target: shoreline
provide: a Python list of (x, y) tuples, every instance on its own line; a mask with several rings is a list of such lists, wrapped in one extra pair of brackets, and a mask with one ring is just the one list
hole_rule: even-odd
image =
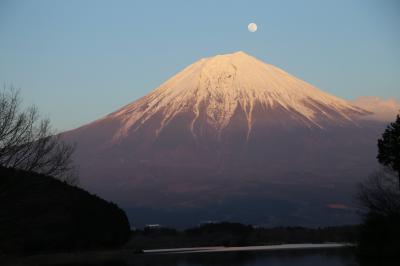
[(179, 254), (202, 253), (225, 252), (255, 251), (264, 251), (287, 250), (291, 250), (314, 249), (321, 249), (340, 248), (351, 247), (355, 244), (347, 243), (326, 243), (320, 244), (304, 243), (301, 244), (284, 244), (272, 245), (250, 246), (234, 247), (216, 246), (204, 247), (182, 248), (160, 249), (153, 249), (143, 250), (143, 254)]
[(244, 252), (260, 251), (271, 252), (275, 252), (293, 250), (321, 250), (347, 248), (354, 246), (352, 243), (333, 243), (315, 244), (306, 243), (302, 244), (284, 244), (274, 245), (254, 246), (232, 247), (217, 246), (201, 247), (176, 248), (166, 249), (148, 249), (136, 254), (133, 249), (99, 250), (65, 253), (41, 254), (20, 257), (6, 256), (0, 256), (0, 264), (6, 266), (26, 266), (39, 265), (44, 266), (70, 264), (72, 265), (82, 263), (93, 264), (103, 262), (124, 261), (128, 264), (133, 262), (141, 263), (150, 259), (171, 258), (169, 255), (197, 255), (213, 253)]

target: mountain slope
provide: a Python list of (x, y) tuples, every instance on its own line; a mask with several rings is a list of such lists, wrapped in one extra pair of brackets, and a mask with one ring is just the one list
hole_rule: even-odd
[(266, 110), (283, 109), (300, 120), (309, 127), (315, 126), (321, 127), (322, 120), (327, 120), (332, 123), (353, 122), (352, 115), (365, 114), (364, 110), (356, 107), (343, 100), (325, 93), (273, 66), (264, 63), (242, 52), (224, 55), (203, 59), (191, 65), (170, 79), (148, 95), (126, 106), (106, 118), (119, 119), (123, 125), (115, 137), (127, 136), (129, 130), (135, 131), (145, 122), (160, 113), (163, 117), (159, 126), (156, 130), (157, 135), (172, 120), (179, 114), (186, 112), (193, 114), (190, 124), (190, 129), (195, 136), (195, 127), (201, 117), (205, 116), (205, 122), (219, 132), (228, 126), (235, 112), (239, 107), (244, 112), (249, 133), (254, 121), (255, 108), (259, 107)]
[[(64, 134), (65, 139), (78, 142), (77, 160), (81, 164), (82, 184), (89, 189), (119, 202), (128, 209), (128, 213), (155, 211), (141, 216), (149, 218), (135, 223), (165, 222), (171, 225), (191, 225), (201, 220), (238, 219), (243, 222), (274, 224), (290, 223), (296, 220), (296, 224), (341, 223), (353, 219), (348, 207), (339, 210), (331, 207), (351, 204), (351, 192), (357, 180), (367, 175), (375, 166), (375, 141), (383, 125), (361, 119), (371, 113), (316, 88), (271, 65), (266, 64), (242, 52), (200, 59), (186, 68), (147, 95), (107, 116), (87, 125)], [(180, 221), (176, 222), (176, 213), (169, 219), (171, 209), (180, 213)], [(337, 218), (321, 214), (327, 212)]]

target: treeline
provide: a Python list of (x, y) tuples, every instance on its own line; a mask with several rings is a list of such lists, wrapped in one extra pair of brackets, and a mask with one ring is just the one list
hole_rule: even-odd
[(170, 228), (146, 228), (143, 230), (137, 230), (132, 232), (131, 238), (126, 247), (137, 249), (168, 248), (189, 247), (212, 246), (238, 246), (261, 245), (282, 244), (339, 242), (354, 243), (357, 238), (358, 226), (342, 226), (318, 228), (292, 227), (281, 227), (269, 228), (255, 227), (238, 223), (222, 222), (224, 223), (217, 223), (205, 224), (198, 227), (187, 229), (182, 231)]

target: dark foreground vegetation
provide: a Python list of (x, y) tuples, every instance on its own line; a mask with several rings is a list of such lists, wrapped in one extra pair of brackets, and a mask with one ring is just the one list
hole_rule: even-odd
[(130, 225), (124, 212), (114, 204), (105, 201), (83, 190), (51, 177), (24, 171), (0, 167), (0, 253), (25, 253), (23, 254), (105, 248), (110, 248), (120, 246), (128, 240), (130, 231)]
[(288, 227), (266, 228), (261, 228), (235, 223), (224, 222), (220, 223), (205, 224), (201, 226), (180, 231), (169, 228), (146, 228), (143, 230), (137, 230), (133, 232), (130, 240), (125, 247), (136, 250), (162, 248), (196, 247), (207, 246), (243, 246), (280, 244), (311, 243), (340, 242), (352, 243), (356, 242), (358, 226), (343, 226), (320, 228)]
[(37, 108), (33, 106), (23, 108), (22, 99), (18, 91), (11, 87), (0, 90), (0, 254), (27, 254), (92, 249), (119, 247), (129, 239), (130, 226), (124, 211), (116, 206), (73, 185), (78, 181), (78, 174), (72, 159), (74, 145), (63, 141), (52, 129), (49, 120), (41, 118)]
[(361, 207), (363, 221), (360, 232), (360, 236), (358, 240), (358, 253), (360, 257), (375, 258), (384, 258), (393, 257), (400, 258), (400, 116), (398, 115), (396, 121), (388, 125), (380, 140), (378, 140), (378, 153), (377, 157), (378, 161), (382, 166), (382, 170), (377, 172), (372, 175), (361, 184), (358, 197)]

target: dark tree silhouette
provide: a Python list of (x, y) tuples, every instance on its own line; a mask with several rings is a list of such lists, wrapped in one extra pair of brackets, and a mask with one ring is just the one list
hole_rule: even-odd
[(372, 175), (360, 185), (360, 188), (358, 196), (364, 213), (372, 213), (375, 215), (384, 216), (388, 217), (393, 215), (400, 214), (400, 190), (397, 189), (397, 177), (393, 170), (385, 168)]
[(382, 165), (387, 166), (397, 172), (398, 178), (398, 185), (400, 190), (400, 115), (397, 115), (396, 121), (392, 123), (388, 126), (383, 134), (381, 139), (378, 140), (378, 152), (377, 159)]
[(50, 175), (72, 184), (77, 181), (77, 176), (71, 157), (74, 151), (74, 146), (64, 142), (52, 131), (49, 120), (40, 118), (37, 108), (33, 106), (24, 109), (21, 105), (22, 100), (18, 91), (11, 87), (0, 92), (0, 166), (20, 169), (40, 173), (46, 175)]
[(398, 115), (396, 121), (388, 126), (382, 136), (378, 141), (378, 147), (379, 149), (377, 159), (383, 165), (383, 169), (371, 176), (360, 185), (358, 197), (361, 206), (363, 223), (362, 223), (358, 241), (358, 250), (361, 257), (379, 257), (383, 258), (390, 257), (398, 257), (400, 253), (400, 191), (399, 187), (400, 169), (400, 118)]
[(359, 193), (359, 198), (362, 208), (362, 216), (363, 222), (360, 228), (358, 243), (358, 251), (361, 258), (369, 257), (380, 258), (390, 258), (388, 257), (398, 258), (400, 253), (400, 191), (397, 185), (397, 176), (392, 169), (387, 168), (369, 177), (361, 186)]

